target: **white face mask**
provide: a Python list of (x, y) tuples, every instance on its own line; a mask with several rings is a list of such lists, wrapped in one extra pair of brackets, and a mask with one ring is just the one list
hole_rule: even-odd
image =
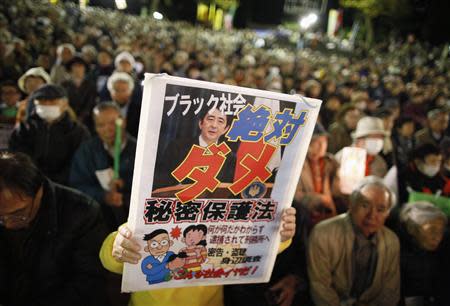
[(384, 142), (382, 139), (368, 138), (366, 139), (365, 140), (365, 148), (368, 154), (371, 155), (377, 155), (383, 148)]
[(429, 177), (433, 177), (436, 176), (440, 169), (440, 166), (438, 165), (436, 166), (432, 165), (422, 164), (417, 168), (424, 174)]
[(38, 116), (44, 120), (48, 121), (52, 121), (60, 117), (61, 115), (61, 110), (59, 106), (41, 105), (36, 105), (36, 112)]

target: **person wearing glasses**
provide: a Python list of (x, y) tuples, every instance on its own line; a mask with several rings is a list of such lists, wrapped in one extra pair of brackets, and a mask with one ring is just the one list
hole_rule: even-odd
[(0, 305), (102, 305), (105, 300), (103, 293), (104, 273), (98, 257), (101, 244), (106, 235), (106, 231), (99, 206), (95, 201), (76, 191), (54, 183), (45, 177), (28, 156), (22, 153), (0, 152)]
[(383, 225), (395, 203), (395, 196), (381, 180), (374, 176), (368, 176), (362, 180), (360, 184), (352, 193), (350, 197), (350, 205), (348, 213), (342, 214), (317, 224), (312, 231), (309, 240), (307, 265), (312, 298), (315, 305), (373, 305), (396, 306), (400, 299), (400, 247), (399, 240), (395, 234)]

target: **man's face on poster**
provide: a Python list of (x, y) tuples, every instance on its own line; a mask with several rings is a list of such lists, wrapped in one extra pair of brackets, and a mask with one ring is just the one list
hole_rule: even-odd
[(221, 111), (217, 109), (213, 109), (208, 112), (204, 118), (199, 121), (199, 126), (201, 133), (202, 138), (206, 141), (209, 145), (217, 142), (219, 138), (227, 132), (229, 128), (229, 125), (227, 125), (227, 120), (226, 115), (221, 112)]
[(173, 245), (173, 241), (171, 241), (167, 233), (162, 233), (151, 239), (152, 240), (147, 241), (147, 245), (144, 250), (150, 253), (151, 255), (156, 256), (160, 256), (166, 254), (169, 250), (169, 248)]

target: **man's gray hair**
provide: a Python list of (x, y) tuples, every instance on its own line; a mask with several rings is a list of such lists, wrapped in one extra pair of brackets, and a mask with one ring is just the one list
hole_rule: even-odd
[(396, 204), (396, 196), (394, 192), (384, 183), (382, 179), (376, 176), (367, 176), (362, 179), (352, 192), (350, 196), (350, 203), (352, 204), (357, 202), (361, 195), (361, 192), (364, 187), (369, 186), (376, 186), (381, 188), (387, 191), (389, 195), (389, 199), (390, 205), (389, 210), (391, 210)]
[(107, 83), (107, 87), (110, 93), (114, 92), (114, 84), (119, 81), (127, 82), (129, 84), (130, 92), (132, 92), (134, 88), (134, 81), (132, 77), (127, 73), (123, 72), (114, 72), (108, 79)]
[(445, 215), (443, 211), (429, 202), (423, 201), (416, 201), (418, 202), (407, 203), (402, 209), (400, 213), (400, 221), (405, 224), (409, 223), (417, 225), (421, 225), (436, 219), (442, 219), (446, 225), (448, 219), (446, 215)]
[(106, 102), (103, 102), (96, 105), (93, 109), (92, 113), (94, 117), (94, 118), (100, 114), (102, 112), (108, 110), (114, 110), (118, 113), (120, 117), (122, 117), (120, 108), (114, 103), (110, 101)]
[(437, 116), (442, 114), (447, 115), (449, 113), (446, 109), (442, 108), (436, 108), (429, 111), (428, 110), (427, 117), (430, 121), (431, 120), (435, 119)]

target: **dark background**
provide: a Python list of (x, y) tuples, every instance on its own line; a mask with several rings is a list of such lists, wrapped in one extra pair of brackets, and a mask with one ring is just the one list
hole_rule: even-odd
[[(379, 31), (383, 31), (391, 29), (395, 29), (402, 35), (409, 33), (413, 33), (420, 38), (436, 44), (444, 43), (450, 41), (450, 1), (446, 0), (408, 0), (413, 11), (410, 17), (399, 20), (391, 19), (380, 17), (374, 21), (375, 29)], [(240, 5), (237, 10), (235, 15), (234, 24), (235, 28), (265, 28), (277, 25), (293, 17), (289, 13), (284, 11), (285, 0), (240, 0)], [(197, 0), (173, 0), (169, 1), (159, 0), (158, 9), (166, 17), (171, 20), (185, 20), (195, 23), (196, 15)], [(150, 9), (154, 0), (127, 0), (128, 8), (124, 11), (133, 14), (140, 14), (142, 6)], [(321, 22), (320, 27), (325, 31), (328, 10), (332, 8), (339, 8), (339, 0), (327, 0), (325, 5), (326, 9), (324, 13), (320, 18)], [(351, 27), (354, 20), (357, 15), (356, 11), (352, 9), (344, 9), (344, 26)], [(106, 8), (115, 9), (115, 1), (111, 0), (90, 0), (89, 5), (105, 7)], [(322, 0), (308, 0), (309, 4), (314, 4), (319, 8), (322, 4)], [(77, 0), (65, 0), (67, 1), (78, 2)]]

